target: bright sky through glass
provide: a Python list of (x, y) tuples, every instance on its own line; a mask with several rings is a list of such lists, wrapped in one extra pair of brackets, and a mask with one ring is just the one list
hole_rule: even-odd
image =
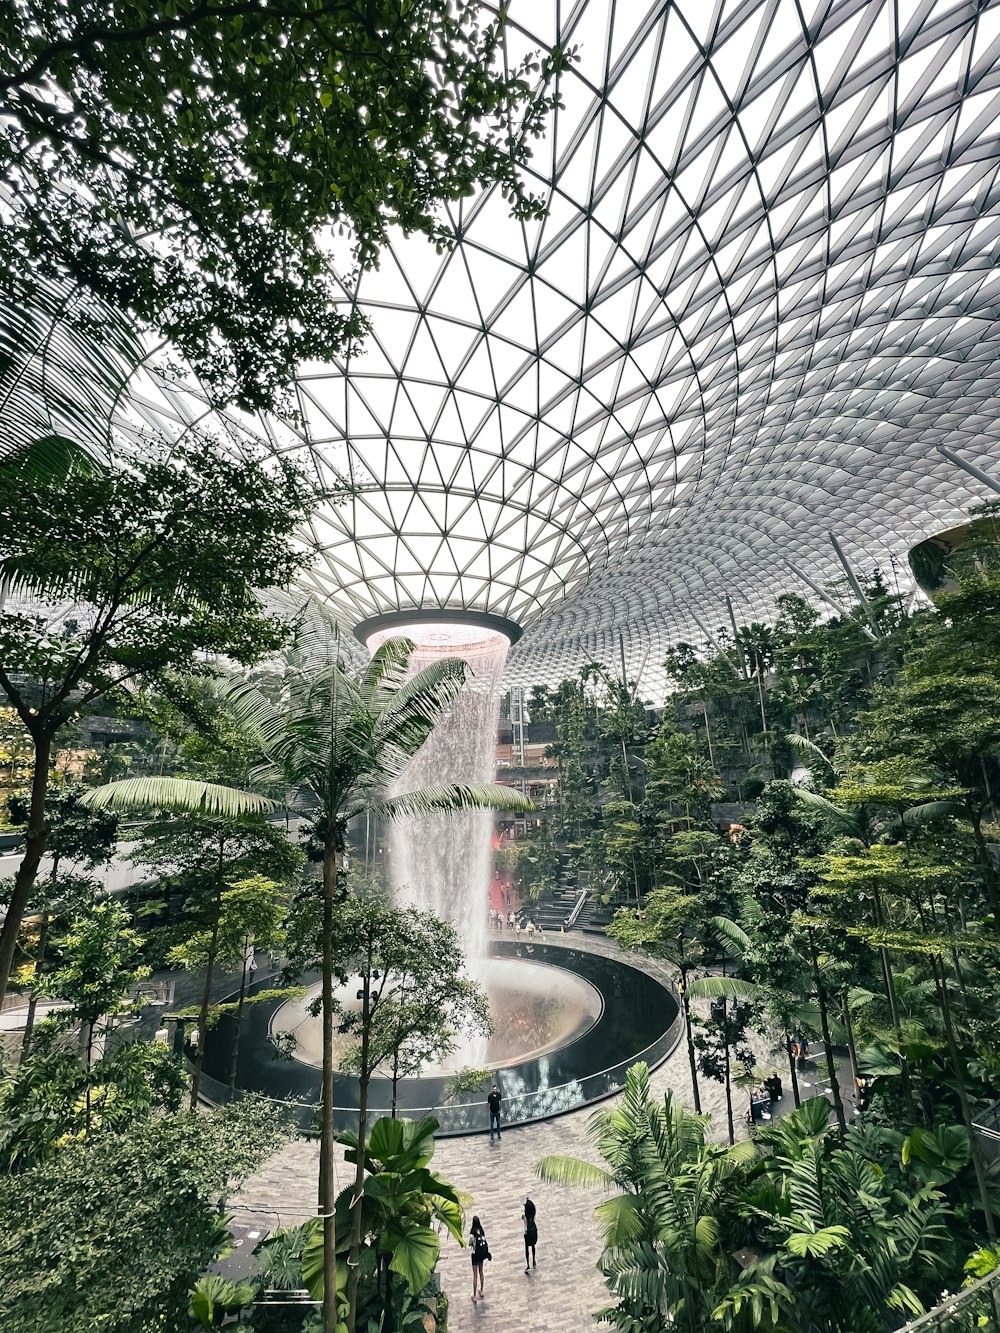
[(560, 86), (564, 102), (532, 164), (550, 211), (541, 223), (517, 225), (496, 193), (473, 198), (453, 215), (461, 243), (442, 257), (422, 239), (399, 239), (354, 294), (374, 327), (363, 352), (345, 364), (302, 368), (298, 387), (306, 437), (291, 448), (354, 479), (357, 497), (317, 516), (313, 529), (324, 550), (310, 583), (350, 621), (407, 607), (462, 606), (509, 616), (527, 628), (510, 661), (524, 679), (553, 679), (590, 656), (614, 662), (621, 629), (632, 674), (645, 664), (647, 688), (655, 694), (664, 647), (681, 637), (702, 640), (724, 623), (727, 593), (740, 619), (766, 618), (779, 591), (833, 590), (845, 580), (830, 534), (861, 572), (894, 559), (903, 573), (906, 548), (926, 533), (952, 525), (985, 490), (935, 449), (941, 444), (989, 471), (998, 462), (1000, 260), (1000, 4), (949, 0), (512, 0), (511, 54), (560, 40), (581, 55)]

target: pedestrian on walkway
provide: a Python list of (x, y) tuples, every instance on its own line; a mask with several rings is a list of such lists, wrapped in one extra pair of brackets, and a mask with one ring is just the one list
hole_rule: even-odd
[(512, 908), (508, 916), (508, 924), (510, 929), (514, 929), (515, 919), (515, 914)]
[[(524, 1273), (529, 1274), (531, 1268), (536, 1267), (535, 1248), (537, 1241), (536, 1207), (530, 1198), (526, 1197), (522, 1214), (526, 1268)], [(529, 1248), (530, 1250), (530, 1268), (529, 1265)]]
[(488, 1097), (488, 1104), (490, 1124), (490, 1138), (492, 1143), (495, 1129), (497, 1138), (501, 1140), (500, 1121), (500, 1112), (502, 1096), (495, 1082)]
[[(478, 1215), (473, 1215), (468, 1246), (471, 1252), (472, 1276), (472, 1301), (476, 1302), (484, 1297), (483, 1284), (484, 1275), (483, 1270), (484, 1262), (488, 1259), (492, 1259), (489, 1249), (488, 1242)], [(477, 1296), (477, 1278), (478, 1280), (478, 1299)]]

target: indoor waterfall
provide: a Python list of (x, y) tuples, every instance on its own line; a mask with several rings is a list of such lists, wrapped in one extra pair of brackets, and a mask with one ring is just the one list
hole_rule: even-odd
[[(388, 637), (410, 637), (417, 645), (409, 666), (413, 673), (443, 656), (461, 657), (470, 667), (467, 685), (409, 765), (398, 787), (399, 791), (451, 783), (481, 783), (494, 781), (496, 734), (503, 676), (509, 645), (508, 637), (499, 631), (454, 622), (407, 624), (369, 637), (367, 645), (371, 652)], [(455, 924), (468, 960), (485, 956), (494, 822), (492, 811), (470, 811), (421, 817), (392, 824), (388, 831), (391, 876), (397, 903), (411, 903)]]

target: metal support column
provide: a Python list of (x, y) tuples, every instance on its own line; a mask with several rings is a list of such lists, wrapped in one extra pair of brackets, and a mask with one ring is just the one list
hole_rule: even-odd
[(870, 604), (834, 533), (830, 531), (829, 535), (832, 546), (847, 576), (848, 580), (867, 616), (873, 632), (879, 639), (883, 635), (871, 610)]

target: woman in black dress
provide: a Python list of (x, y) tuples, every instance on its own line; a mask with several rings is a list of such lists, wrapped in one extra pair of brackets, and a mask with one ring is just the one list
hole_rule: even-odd
[[(525, 1273), (529, 1273), (531, 1268), (536, 1266), (535, 1255), (535, 1248), (537, 1241), (536, 1208), (531, 1198), (526, 1198), (522, 1214), (526, 1266)], [(530, 1251), (530, 1266), (529, 1263), (529, 1249)]]

